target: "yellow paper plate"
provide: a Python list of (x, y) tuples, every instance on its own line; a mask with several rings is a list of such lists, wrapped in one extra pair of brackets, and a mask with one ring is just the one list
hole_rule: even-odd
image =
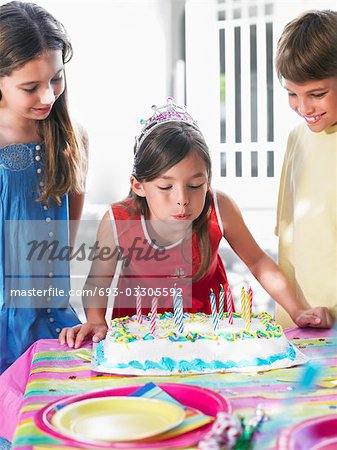
[(55, 428), (70, 437), (78, 439), (88, 439), (106, 441), (128, 441), (144, 439), (164, 432), (180, 424), (185, 419), (185, 411), (178, 405), (160, 400), (147, 398), (120, 396), (122, 397), (103, 397), (83, 400), (65, 406), (55, 413), (52, 419), (52, 423)]

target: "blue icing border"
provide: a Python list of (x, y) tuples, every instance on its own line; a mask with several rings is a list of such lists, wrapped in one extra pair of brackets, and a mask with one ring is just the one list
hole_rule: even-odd
[(199, 358), (194, 359), (191, 361), (182, 360), (180, 361), (176, 361), (170, 358), (163, 358), (158, 362), (148, 360), (143, 363), (135, 360), (128, 363), (127, 364), (121, 363), (114, 365), (110, 363), (106, 365), (106, 361), (104, 357), (104, 351), (103, 340), (96, 346), (96, 352), (95, 359), (98, 365), (105, 364), (106, 368), (124, 369), (131, 368), (146, 371), (153, 369), (172, 372), (175, 370), (181, 372), (195, 371), (200, 372), (207, 370), (216, 370), (237, 368), (250, 367), (269, 366), (279, 360), (288, 359), (292, 361), (296, 360), (296, 352), (291, 342), (286, 353), (273, 355), (265, 359), (261, 358), (253, 358), (251, 361), (247, 360), (242, 360), (236, 363), (230, 360), (224, 362), (217, 360), (207, 363)]
[(100, 365), (106, 362), (105, 360), (104, 351), (104, 340), (101, 340), (100, 342), (96, 344), (95, 351), (93, 352), (94, 356), (95, 363), (98, 365)]

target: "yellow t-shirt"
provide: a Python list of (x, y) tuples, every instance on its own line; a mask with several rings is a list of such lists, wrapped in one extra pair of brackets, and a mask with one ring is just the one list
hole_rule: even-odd
[[(279, 237), (279, 265), (289, 280), (296, 289), (298, 296), (304, 296), (311, 306), (328, 306), (335, 318), (337, 311), (337, 163), (337, 125), (319, 133), (312, 132), (305, 123), (293, 130), (289, 135), (287, 149), (283, 164), (279, 191), (276, 233)], [(278, 304), (277, 309), (277, 319), (285, 326), (290, 326), (294, 323)]]

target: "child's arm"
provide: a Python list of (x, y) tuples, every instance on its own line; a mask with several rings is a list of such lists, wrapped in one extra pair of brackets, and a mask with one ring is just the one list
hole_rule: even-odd
[[(66, 344), (70, 347), (79, 348), (86, 337), (91, 336), (94, 342), (98, 342), (105, 337), (108, 327), (105, 319), (108, 297), (108, 293), (114, 273), (118, 257), (117, 254), (111, 221), (108, 211), (104, 216), (100, 224), (97, 236), (97, 244), (89, 275), (83, 288), (83, 294), (82, 298), (87, 320), (86, 323), (77, 325), (71, 328), (63, 328), (59, 336), (59, 340), (61, 344)], [(109, 248), (109, 254), (106, 253)]]
[(327, 308), (323, 307), (315, 308), (311, 308), (305, 299), (297, 297), (294, 290), (275, 262), (260, 248), (249, 231), (244, 222), (241, 214), (237, 206), (232, 199), (225, 195), (218, 193), (218, 203), (224, 231), (224, 236), (234, 251), (247, 266), (266, 291), (286, 310), (293, 320), (298, 326), (331, 327), (332, 323), (332, 318)]

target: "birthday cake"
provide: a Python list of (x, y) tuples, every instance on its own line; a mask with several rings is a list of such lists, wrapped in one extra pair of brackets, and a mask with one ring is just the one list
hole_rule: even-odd
[(281, 326), (274, 321), (268, 313), (252, 314), (248, 329), (246, 321), (237, 313), (231, 314), (230, 325), (227, 312), (218, 321), (215, 330), (213, 317), (202, 313), (190, 314), (184, 312), (183, 329), (178, 331), (173, 312), (156, 315), (156, 332), (151, 331), (151, 314), (138, 318), (136, 316), (113, 319), (105, 339), (94, 345), (92, 367), (94, 371), (130, 375), (151, 375), (196, 374), (218, 372), (255, 372), (288, 367), (304, 363), (308, 360), (285, 336)]

